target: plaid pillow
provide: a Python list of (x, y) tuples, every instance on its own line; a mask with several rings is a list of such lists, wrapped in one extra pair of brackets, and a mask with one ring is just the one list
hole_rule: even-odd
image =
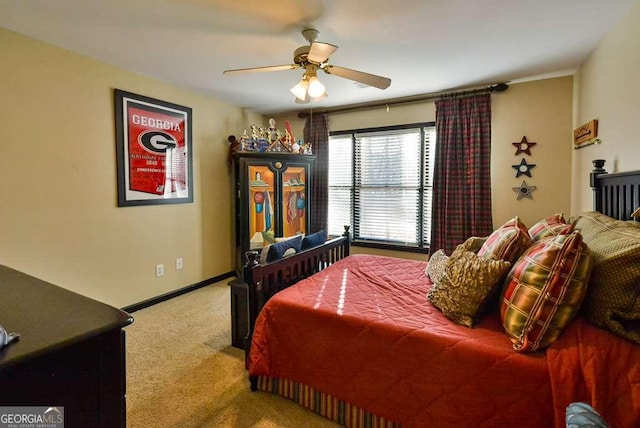
[(562, 234), (568, 234), (572, 232), (574, 228), (574, 224), (568, 224), (564, 218), (562, 213), (550, 216), (538, 222), (531, 227), (528, 232), (533, 242), (546, 237), (555, 236)]
[(592, 266), (590, 252), (580, 233), (576, 231), (568, 235), (559, 235), (534, 242), (513, 266), (503, 287), (500, 314), (504, 328), (517, 351), (536, 351), (549, 345), (559, 337), (562, 332), (573, 319), (584, 299)]
[(505, 260), (514, 263), (518, 258), (531, 243), (531, 239), (528, 230), (517, 216), (507, 222), (489, 236), (478, 252), (478, 256), (485, 258), (491, 258), (497, 260)]
[(593, 261), (593, 270), (588, 291), (581, 311), (593, 324), (640, 344), (640, 223), (613, 219), (597, 212), (583, 212), (576, 224), (576, 229), (580, 231), (591, 250)]

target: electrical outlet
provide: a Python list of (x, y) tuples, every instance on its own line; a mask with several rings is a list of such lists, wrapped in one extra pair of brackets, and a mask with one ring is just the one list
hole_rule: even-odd
[(183, 258), (179, 257), (181, 258), (176, 258), (175, 266), (176, 270), (179, 270), (183, 268)]
[(159, 264), (157, 265), (156, 266), (156, 277), (159, 277), (164, 275), (164, 266), (163, 264)]

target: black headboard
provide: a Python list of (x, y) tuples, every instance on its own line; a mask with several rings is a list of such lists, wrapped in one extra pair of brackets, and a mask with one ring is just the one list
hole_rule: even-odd
[(590, 183), (594, 193), (594, 210), (614, 218), (622, 220), (631, 220), (631, 215), (640, 205), (640, 170), (612, 174), (608, 174), (604, 168), (605, 160), (593, 160), (594, 168), (590, 175)]

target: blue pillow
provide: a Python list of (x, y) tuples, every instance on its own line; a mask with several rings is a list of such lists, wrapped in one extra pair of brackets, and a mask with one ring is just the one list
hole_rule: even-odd
[(271, 244), (269, 247), (266, 261), (271, 262), (282, 258), (286, 250), (293, 248), (297, 252), (301, 251), (301, 247), (303, 238), (302, 235), (298, 235), (298, 236), (282, 241)]
[(302, 241), (302, 245), (301, 249), (304, 250), (308, 249), (324, 244), (327, 238), (327, 234), (325, 230), (322, 230), (306, 236)]

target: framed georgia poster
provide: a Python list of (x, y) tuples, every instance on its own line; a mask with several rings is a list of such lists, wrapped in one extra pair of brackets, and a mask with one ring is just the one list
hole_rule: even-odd
[(114, 89), (115, 109), (118, 199), (118, 206), (129, 206), (186, 203), (193, 202), (192, 137), (192, 112), (191, 108), (120, 90)]

